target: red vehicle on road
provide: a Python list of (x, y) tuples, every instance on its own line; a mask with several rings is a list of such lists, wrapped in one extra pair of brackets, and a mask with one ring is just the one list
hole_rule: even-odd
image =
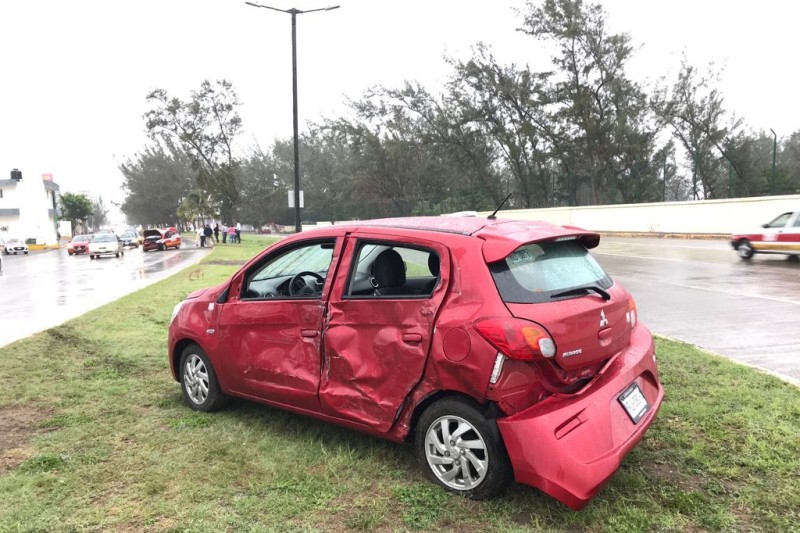
[(88, 252), (89, 243), (90, 243), (92, 239), (92, 235), (77, 235), (72, 238), (71, 242), (67, 246), (67, 251), (70, 256), (74, 255), (85, 254)]
[(447, 490), (475, 499), (493, 497), (514, 480), (534, 486), (576, 510), (584, 507), (610, 477), (653, 422), (663, 398), (651, 333), (637, 319), (636, 305), (627, 291), (611, 279), (588, 251), (600, 242), (597, 233), (538, 222), (458, 217), (423, 217), (369, 221), (331, 226), (297, 234), (270, 246), (221, 285), (196, 291), (174, 307), (167, 347), (172, 373), (190, 407), (204, 412), (221, 408), (230, 395), (269, 404), (399, 442), (413, 441), (421, 466), (430, 479)]
[(782, 254), (790, 256), (800, 256), (800, 211), (783, 213), (770, 222), (763, 224), (761, 230), (750, 233), (733, 235), (730, 240), (731, 245), (742, 259), (749, 260), (757, 253), (768, 254)]
[(174, 227), (163, 229), (150, 229), (144, 230), (143, 234), (144, 240), (142, 244), (142, 250), (145, 252), (153, 250), (166, 250), (170, 248), (178, 249), (181, 245), (181, 236)]

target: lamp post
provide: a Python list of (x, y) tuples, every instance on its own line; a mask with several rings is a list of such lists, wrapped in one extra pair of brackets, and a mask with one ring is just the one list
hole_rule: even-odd
[(339, 5), (307, 10), (300, 10), (293, 8), (286, 10), (247, 1), (246, 4), (258, 8), (263, 8), (286, 13), (291, 15), (292, 29), (292, 67), (293, 89), (293, 125), (294, 147), (294, 204), (296, 233), (301, 232), (300, 207), (300, 183), (299, 160), (298, 106), (297, 87), (297, 66), (296, 43), (296, 15), (305, 13), (309, 13), (319, 11), (328, 11), (336, 9), (340, 7)]
[(772, 170), (770, 192), (773, 196), (775, 194), (776, 172), (776, 162), (777, 140), (777, 135), (771, 127), (770, 130), (774, 136), (773, 147)]

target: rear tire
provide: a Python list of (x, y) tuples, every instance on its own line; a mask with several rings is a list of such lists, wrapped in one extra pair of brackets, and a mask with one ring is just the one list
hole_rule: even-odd
[(751, 245), (749, 241), (745, 240), (741, 240), (737, 245), (736, 249), (738, 254), (740, 258), (744, 260), (748, 260), (752, 258), (755, 252)]
[(214, 370), (205, 352), (196, 344), (192, 343), (183, 350), (180, 362), (180, 379), (183, 397), (193, 410), (209, 412), (222, 408), (230, 398), (222, 392)]
[(445, 398), (434, 403), (422, 414), (416, 428), (415, 447), (419, 463), (428, 478), (448, 491), (475, 500), (492, 498), (505, 490), (512, 480), (513, 472), (505, 447), (494, 419), (486, 417), (474, 403), (457, 398)]

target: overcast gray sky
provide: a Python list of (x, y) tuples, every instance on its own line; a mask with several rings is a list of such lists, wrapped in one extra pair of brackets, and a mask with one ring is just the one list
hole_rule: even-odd
[[(144, 132), (145, 95), (154, 88), (163, 88), (175, 96), (185, 97), (205, 79), (230, 78), (239, 94), (244, 130), (239, 149), (257, 143), (268, 147), (276, 136), (291, 137), (291, 16), (249, 6), (238, 0), (0, 0), (0, 110), (0, 177), (7, 177), (12, 167), (21, 169), (25, 179), (41, 179), (42, 173), (52, 173), (62, 191), (100, 193), (106, 202), (123, 200), (118, 162), (140, 151), (147, 141)], [(345, 114), (345, 97), (359, 97), (365, 89), (377, 84), (393, 87), (413, 78), (435, 92), (451, 73), (442, 56), (469, 57), (471, 46), (480, 40), (490, 45), (500, 61), (528, 64), (535, 70), (549, 69), (549, 57), (532, 38), (514, 32), (521, 22), (513, 7), (524, 9), (525, 0), (380, 0), (341, 0), (339, 10), (298, 15), (298, 66), (300, 123)], [(677, 71), (682, 51), (698, 67), (712, 61), (725, 68), (721, 87), (728, 107), (756, 130), (774, 128), (780, 137), (799, 129), (797, 67), (794, 60), (800, 3), (783, 0), (751, 2), (712, 0), (604, 0), (609, 25), (614, 32), (628, 32), (639, 48), (629, 73), (641, 81)], [(338, 3), (321, 0), (260, 2), (280, 8), (314, 9)]]

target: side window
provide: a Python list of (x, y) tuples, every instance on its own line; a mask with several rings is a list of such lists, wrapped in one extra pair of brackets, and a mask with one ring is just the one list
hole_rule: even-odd
[(800, 227), (800, 215), (798, 215), (794, 222), (793, 226), (796, 227)]
[(792, 214), (791, 212), (782, 214), (775, 219), (763, 227), (772, 228), (781, 228), (785, 227), (789, 220)]
[(288, 299), (300, 298), (317, 299), (321, 297), (334, 251), (335, 239), (303, 244), (274, 256), (268, 256), (265, 262), (258, 264), (247, 274), (243, 288), (242, 299), (265, 299), (269, 298)]
[(439, 256), (432, 250), (393, 243), (381, 243), (361, 242), (356, 251), (357, 259), (350, 273), (345, 298), (426, 298), (430, 297), (440, 278), (439, 271)]

